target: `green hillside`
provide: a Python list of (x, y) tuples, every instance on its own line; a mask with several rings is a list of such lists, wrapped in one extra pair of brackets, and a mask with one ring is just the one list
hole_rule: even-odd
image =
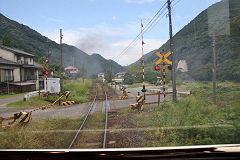
[[(48, 49), (48, 44), (51, 55), (49, 59), (51, 64), (55, 64), (60, 62), (60, 48), (58, 44), (25, 25), (19, 23), (15, 21), (11, 20), (0, 14), (0, 45), (5, 42), (11, 47), (26, 51), (35, 55), (35, 61), (39, 61), (42, 57), (47, 55)], [(122, 66), (113, 61), (104, 59), (102, 56), (97, 54), (89, 55), (77, 48), (71, 45), (63, 44), (63, 64), (65, 67), (74, 64), (76, 68), (80, 68), (83, 66), (87, 68), (87, 72), (88, 76), (95, 75), (101, 72), (105, 72), (112, 65), (113, 74), (119, 72), (123, 70)]]
[[(176, 56), (176, 65), (181, 60), (186, 60), (188, 67), (188, 72), (184, 73), (177, 71), (177, 78), (205, 81), (210, 81), (212, 78), (212, 71), (213, 61), (212, 57), (213, 52), (212, 43), (212, 38), (211, 33), (209, 29), (209, 23), (211, 23), (208, 18), (209, 18), (208, 11), (217, 11), (215, 16), (219, 16), (223, 10), (223, 6), (220, 2), (211, 6), (205, 10), (196, 17), (173, 37), (174, 39), (174, 52)], [(216, 37), (217, 69), (217, 80), (222, 81), (229, 80), (240, 81), (240, 0), (229, 0), (229, 21), (218, 23), (218, 22), (212, 25), (215, 27)], [(153, 53), (157, 50), (151, 52), (146, 55), (146, 64), (148, 67), (150, 69), (145, 72), (154, 72), (153, 70), (154, 63), (159, 58)], [(165, 51), (169, 51), (169, 41), (168, 41), (158, 49), (160, 50), (164, 49)], [(230, 33), (225, 35), (221, 33), (229, 28), (227, 26), (230, 26)], [(130, 66), (135, 69), (136, 64), (141, 62), (139, 61)], [(157, 74), (161, 76), (161, 73)]]

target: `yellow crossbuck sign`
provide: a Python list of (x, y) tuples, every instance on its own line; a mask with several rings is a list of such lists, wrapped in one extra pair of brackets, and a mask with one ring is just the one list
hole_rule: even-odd
[(164, 54), (162, 55), (158, 52), (154, 53), (159, 57), (161, 58), (155, 63), (156, 65), (160, 64), (163, 60), (163, 55), (164, 55), (165, 62), (169, 64), (172, 64), (172, 62), (166, 58), (171, 54), (170, 50), (168, 53), (167, 51), (167, 54), (162, 53)]

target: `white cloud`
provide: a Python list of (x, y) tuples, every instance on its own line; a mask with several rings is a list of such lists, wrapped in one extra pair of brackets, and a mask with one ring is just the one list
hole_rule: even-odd
[[(140, 40), (124, 54), (116, 58), (132, 41), (139, 32), (139, 30), (136, 30), (136, 27), (139, 27), (139, 23), (130, 23), (122, 26), (116, 27), (104, 25), (97, 25), (91, 28), (80, 28), (77, 30), (63, 30), (63, 43), (73, 45), (77, 47), (85, 52), (89, 54), (96, 53), (100, 54), (107, 59), (111, 59), (115, 58), (114, 60), (122, 65), (125, 65), (133, 63), (141, 57), (141, 42)], [(144, 39), (145, 44), (144, 45), (144, 54), (149, 52), (160, 47), (166, 40), (153, 39), (149, 38), (150, 39)], [(52, 32), (43, 34), (58, 43), (60, 42), (59, 34), (59, 30), (57, 30)], [(131, 38), (128, 37), (133, 37)]]
[(155, 0), (125, 0), (126, 3), (137, 3), (137, 4), (150, 3), (154, 1)]
[[(142, 53), (141, 48), (141, 40), (139, 40), (123, 54), (119, 56), (118, 55), (133, 41), (131, 40), (125, 40), (123, 41), (119, 41), (117, 42), (112, 44), (113, 48), (112, 47), (113, 52), (119, 51), (118, 52), (118, 54), (108, 57), (109, 58), (115, 58), (114, 60), (123, 65), (131, 64), (132, 63), (136, 61), (140, 58), (141, 58)], [(155, 49), (157, 49), (163, 45), (166, 41), (167, 40), (153, 39), (144, 39), (145, 44), (144, 45), (144, 54), (146, 54)]]

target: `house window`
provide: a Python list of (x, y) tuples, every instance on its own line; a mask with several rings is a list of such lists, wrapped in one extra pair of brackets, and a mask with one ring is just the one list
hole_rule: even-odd
[(17, 61), (21, 60), (21, 56), (17, 56)]
[(7, 69), (5, 70), (4, 71), (4, 81), (13, 81), (13, 70)]
[(17, 56), (17, 63), (21, 64), (21, 56)]
[(24, 58), (24, 64), (28, 64), (28, 58)]

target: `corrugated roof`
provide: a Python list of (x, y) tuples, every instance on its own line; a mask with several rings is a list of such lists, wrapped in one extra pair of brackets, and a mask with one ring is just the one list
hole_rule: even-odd
[(4, 49), (17, 54), (20, 54), (29, 56), (34, 57), (34, 55), (23, 51), (17, 49), (11, 48), (4, 46), (0, 45), (0, 48)]
[(18, 65), (16, 66), (20, 65), (16, 63), (5, 59), (1, 57), (0, 58), (0, 64), (14, 65)]

